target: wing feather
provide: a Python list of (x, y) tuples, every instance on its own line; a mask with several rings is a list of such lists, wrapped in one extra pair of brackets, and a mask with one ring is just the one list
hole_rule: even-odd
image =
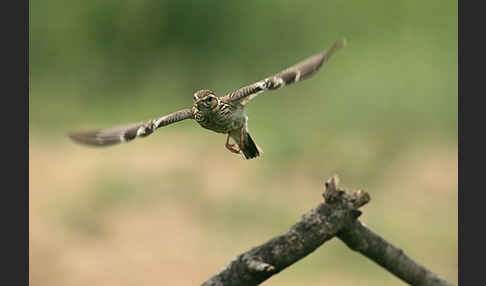
[(238, 101), (242, 104), (245, 104), (260, 93), (266, 90), (275, 90), (310, 77), (318, 71), (323, 64), (325, 62), (340, 48), (345, 45), (345, 40), (337, 40), (330, 49), (314, 55), (270, 77), (264, 79), (255, 83), (241, 88), (224, 96), (222, 100), (229, 103)]
[(193, 115), (194, 113), (192, 109), (184, 109), (159, 118), (147, 121), (125, 125), (109, 128), (69, 133), (68, 135), (74, 142), (92, 146), (109, 146), (124, 142), (128, 142), (138, 137), (145, 137), (149, 135), (158, 128), (186, 119), (193, 119)]

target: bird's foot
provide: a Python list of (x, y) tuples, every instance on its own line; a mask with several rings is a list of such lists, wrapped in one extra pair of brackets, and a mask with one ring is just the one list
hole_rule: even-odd
[(235, 148), (234, 149), (235, 144), (228, 144), (228, 142), (225, 146), (229, 151), (236, 154), (240, 154), (240, 150), (239, 150)]

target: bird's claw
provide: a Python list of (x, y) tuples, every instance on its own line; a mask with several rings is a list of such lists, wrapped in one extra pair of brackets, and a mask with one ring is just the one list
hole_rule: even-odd
[(229, 151), (233, 153), (238, 154), (240, 153), (240, 150), (239, 150), (235, 148), (234, 149), (235, 144), (226, 144), (225, 146)]

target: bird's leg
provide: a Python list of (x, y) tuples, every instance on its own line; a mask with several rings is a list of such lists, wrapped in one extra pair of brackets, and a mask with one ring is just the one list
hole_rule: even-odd
[(229, 144), (230, 134), (228, 133), (226, 142), (225, 146), (230, 152), (238, 154), (240, 153), (240, 151), (234, 148), (234, 144)]
[(244, 144), (242, 143), (244, 143), (243, 140), (244, 142), (243, 135), (243, 127), (241, 127), (240, 130), (240, 145), (239, 143), (240, 150), (243, 149)]

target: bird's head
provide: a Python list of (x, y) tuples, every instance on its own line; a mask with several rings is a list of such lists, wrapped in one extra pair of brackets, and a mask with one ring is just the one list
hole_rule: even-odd
[(214, 108), (218, 105), (218, 100), (216, 96), (213, 91), (207, 90), (200, 90), (195, 93), (194, 94), (194, 99), (193, 97), (194, 102), (194, 106), (196, 107), (200, 110), (210, 110)]

